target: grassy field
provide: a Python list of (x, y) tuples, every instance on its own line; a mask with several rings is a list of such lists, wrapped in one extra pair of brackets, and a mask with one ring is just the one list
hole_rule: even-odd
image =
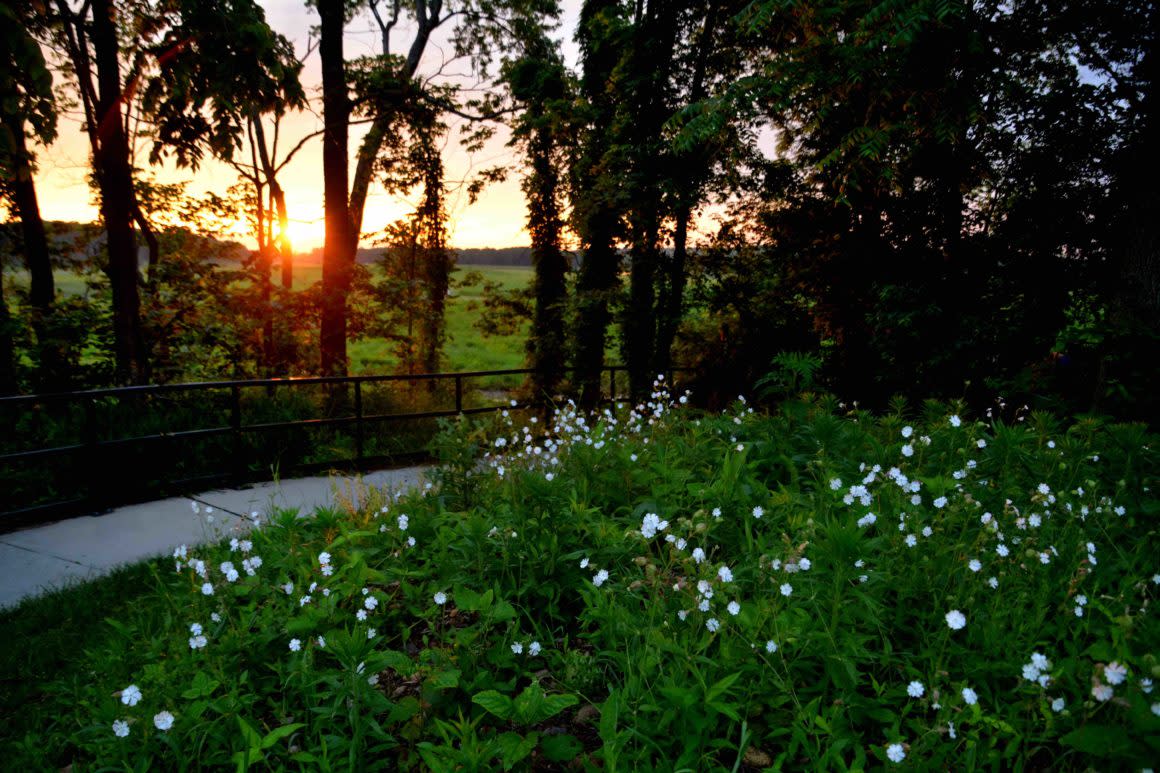
[[(446, 371), (494, 370), (525, 367), (524, 346), (526, 338), (526, 327), (516, 335), (483, 337), (474, 326), (479, 314), (472, 306), (481, 299), (482, 287), (456, 288), (447, 309)], [(396, 361), (388, 341), (379, 337), (350, 341), (351, 373), (356, 375), (392, 372)], [(467, 271), (478, 271), (487, 280), (498, 283), (507, 290), (526, 286), (534, 275), (530, 267), (470, 266), (454, 270), (454, 279), (461, 279)], [(58, 290), (66, 294), (79, 295), (86, 292), (85, 277), (71, 272), (57, 271), (55, 275)], [(301, 290), (321, 280), (321, 267), (316, 265), (297, 268), (295, 278), (295, 290)], [(15, 276), (16, 284), (27, 283), (27, 275), (22, 272)]]

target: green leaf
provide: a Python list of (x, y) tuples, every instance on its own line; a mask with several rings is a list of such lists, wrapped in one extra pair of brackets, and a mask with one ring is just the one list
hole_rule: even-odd
[(501, 759), (505, 770), (509, 770), (525, 758), (534, 750), (539, 735), (535, 732), (529, 733), (526, 738), (514, 732), (506, 732), (499, 736), (498, 741), (501, 752)]
[(494, 690), (485, 690), (473, 696), (472, 701), (483, 708), (490, 713), (502, 719), (507, 720), (512, 717), (513, 703), (511, 699)]
[(1088, 724), (1060, 738), (1060, 742), (1081, 752), (1099, 757), (1112, 757), (1119, 756), (1127, 752), (1131, 746), (1131, 742), (1123, 728), (1109, 725)]
[(273, 746), (280, 740), (289, 736), (299, 729), (306, 725), (303, 723), (295, 723), (279, 727), (271, 731), (261, 740), (261, 749), (267, 749)]
[(708, 703), (726, 694), (738, 680), (741, 676), (740, 672), (725, 677), (718, 681), (707, 690), (705, 698)]
[(453, 593), (455, 604), (458, 609), (465, 612), (479, 612), (482, 606), (480, 594), (467, 588), (456, 588)]
[(242, 717), (239, 714), (236, 718), (248, 746), (255, 750), (260, 748), (262, 739), (259, 733)]
[(583, 752), (583, 745), (575, 736), (568, 734), (545, 736), (540, 743), (540, 747), (549, 761), (560, 763), (570, 762)]
[(459, 683), (460, 671), (456, 669), (447, 669), (449, 670), (434, 672), (428, 679), (428, 684), (432, 687), (438, 689), (447, 689), (457, 687)]
[(182, 693), (182, 697), (190, 700), (194, 700), (200, 698), (209, 697), (221, 683), (209, 677), (203, 672), (198, 672), (195, 676), (190, 687)]

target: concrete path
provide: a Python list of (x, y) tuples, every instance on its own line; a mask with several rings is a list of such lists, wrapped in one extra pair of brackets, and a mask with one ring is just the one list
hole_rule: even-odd
[[(357, 476), (312, 477), (259, 484), (244, 489), (208, 491), (191, 497), (181, 497), (122, 507), (100, 516), (84, 516), (0, 536), (0, 609), (47, 590), (92, 579), (123, 565), (169, 553), (180, 544), (194, 545), (245, 532), (251, 527), (251, 512), (266, 518), (276, 508), (296, 509), (303, 515), (332, 502), (336, 491), (348, 498), (357, 498), (360, 479), (363, 486), (394, 490), (420, 484), (425, 467), (412, 467), (394, 470), (384, 470)], [(190, 500), (198, 502), (199, 513), (194, 511)]]

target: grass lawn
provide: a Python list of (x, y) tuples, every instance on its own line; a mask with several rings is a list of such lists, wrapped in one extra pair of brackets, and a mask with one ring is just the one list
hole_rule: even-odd
[(1155, 609), (1160, 590), (1157, 438), (1140, 427), (1034, 415), (1016, 425), (959, 419), (957, 407), (927, 403), (921, 411), (874, 416), (821, 396), (761, 416), (741, 402), (714, 416), (664, 401), (608, 422), (560, 412), (548, 434), (497, 418), (492, 425), (461, 424), (436, 442), (445, 461), (432, 490), (395, 497), (375, 493), (361, 510), (340, 505), (304, 520), (287, 513), (231, 543), (193, 548), (0, 614), (1, 753), (8, 769), (549, 770), (1139, 770), (1160, 755), (1160, 624)]

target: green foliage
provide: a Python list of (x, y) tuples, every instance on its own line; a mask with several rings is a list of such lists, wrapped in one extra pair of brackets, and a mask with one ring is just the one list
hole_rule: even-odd
[[(370, 490), (359, 507), (322, 510), (309, 519), (283, 513), (233, 542), (186, 549), (168, 559), (4, 613), (1, 620), (18, 646), (0, 648), (0, 669), (26, 676), (4, 699), (3, 753), (13, 766), (177, 767), (191, 753), (201, 766), (335, 769), (386, 758), (399, 769), (536, 769), (552, 765), (612, 769), (869, 768), (901, 753), (910, 766), (937, 769), (1125, 769), (1146, 765), (1158, 752), (1156, 621), (1147, 611), (1156, 595), (1157, 440), (1141, 426), (1058, 421), (1042, 413), (1012, 424), (960, 420), (957, 407), (931, 402), (915, 413), (899, 402), (888, 415), (834, 413), (832, 399), (798, 400), (765, 417), (738, 403), (721, 415), (684, 415), (666, 399), (627, 413), (587, 418), (562, 409), (548, 437), (533, 424), (455, 425), (441, 442), (452, 456), (435, 489), (400, 496)], [(128, 684), (141, 689), (141, 702), (130, 707), (119, 700)], [(167, 731), (152, 725), (161, 710), (176, 717)], [(129, 736), (116, 738), (113, 721), (128, 721)]]

